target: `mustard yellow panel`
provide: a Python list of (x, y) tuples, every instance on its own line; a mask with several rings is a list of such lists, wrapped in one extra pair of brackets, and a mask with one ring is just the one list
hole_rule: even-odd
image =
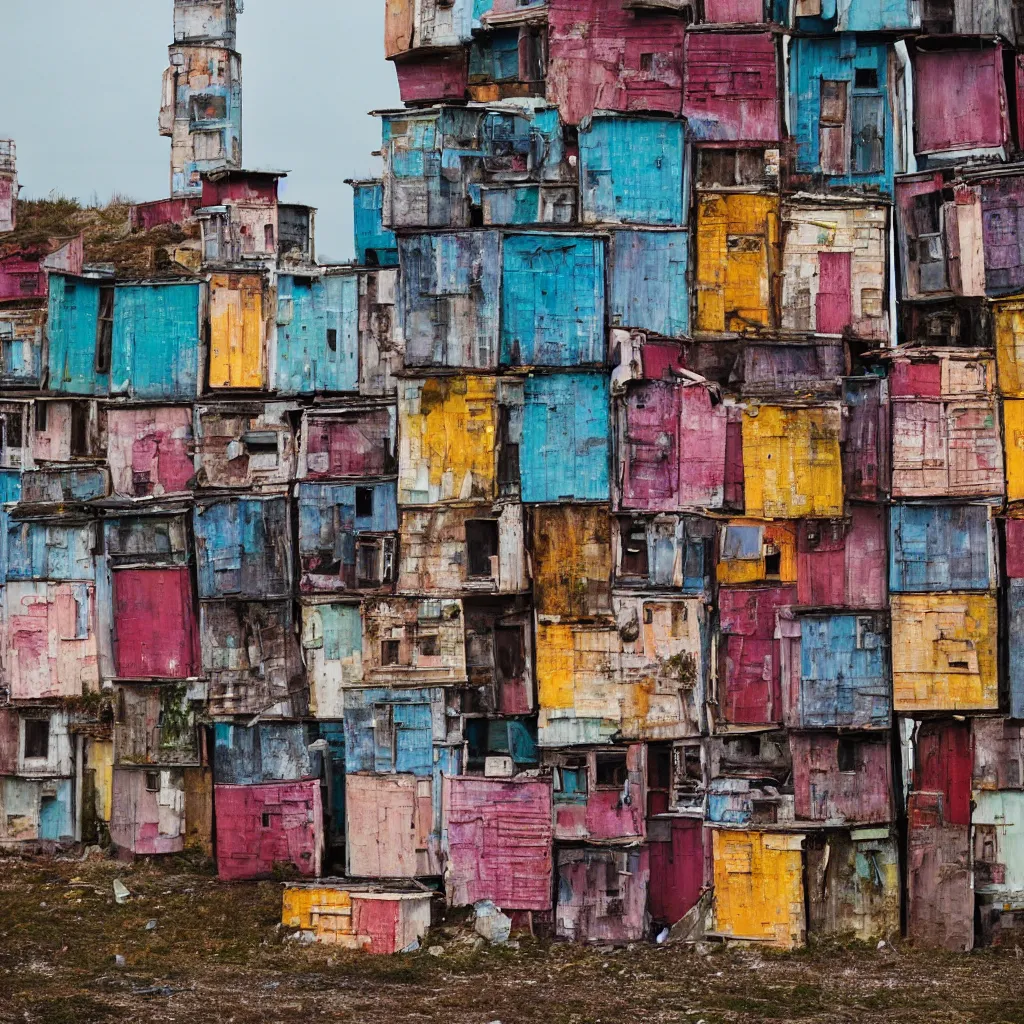
[(892, 649), (895, 710), (904, 712), (923, 711), (998, 710), (997, 650), (998, 618), (996, 596), (987, 594), (927, 594), (923, 595), (892, 595)]
[(263, 280), (257, 275), (212, 275), (210, 285), (210, 388), (261, 388), (264, 384), (264, 347), (265, 329), (263, 311)]
[(574, 705), (574, 693), (575, 641), (571, 626), (562, 624), (542, 624), (537, 625), (536, 636), (536, 655), (538, 698), (540, 708), (547, 710), (571, 709)]
[(999, 389), (1004, 396), (1020, 398), (1024, 396), (1024, 301), (1015, 299), (998, 302), (993, 305), (993, 314), (999, 385)]
[(332, 888), (295, 887), (285, 889), (283, 897), (282, 916), (282, 925), (287, 928), (296, 928), (304, 930), (314, 930), (314, 913), (326, 909), (337, 913), (351, 910), (351, 900), (349, 891)]
[[(744, 584), (769, 580), (784, 583), (794, 583), (797, 579), (797, 549), (796, 524), (787, 522), (761, 522), (757, 520), (737, 519), (729, 522), (726, 529), (737, 527), (761, 528), (762, 534), (760, 552), (758, 558), (727, 558), (724, 547), (717, 566), (717, 580), (723, 584)], [(775, 567), (770, 562), (777, 555), (778, 569), (769, 576), (768, 570)]]
[(1003, 414), (1005, 457), (1005, 468), (1007, 483), (1007, 501), (1016, 501), (1024, 499), (1024, 399), (1008, 399), (1003, 404)]

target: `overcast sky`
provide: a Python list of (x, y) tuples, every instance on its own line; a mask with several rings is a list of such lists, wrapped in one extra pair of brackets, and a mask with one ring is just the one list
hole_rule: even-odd
[[(3, 56), (0, 60), (0, 138), (15, 138), (23, 198), (40, 198), (54, 192), (88, 201), (118, 193), (139, 201), (165, 197), (169, 189), (169, 141), (157, 132), (162, 75), (172, 37), (172, 0), (3, 0)], [(369, 155), (380, 146), (379, 123), (366, 112), (399, 103), (395, 73), (383, 55), (383, 0), (245, 0), (245, 12), (239, 19), (239, 48), (243, 57), (243, 145), (245, 166), (289, 169), (282, 193), (288, 200), (317, 206), (318, 249), (321, 258), (351, 258), (351, 190), (342, 183), (345, 178), (376, 175), (380, 163)]]

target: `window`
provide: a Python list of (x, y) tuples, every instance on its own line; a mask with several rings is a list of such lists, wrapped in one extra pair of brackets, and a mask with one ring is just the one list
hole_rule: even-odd
[(620, 570), (622, 575), (634, 577), (646, 578), (649, 572), (648, 547), (646, 524), (629, 522), (621, 524), (621, 549)]
[(24, 724), (24, 759), (49, 759), (50, 723), (48, 719), (27, 719)]
[(822, 80), (820, 88), (819, 143), (819, 161), (824, 174), (845, 174), (847, 170), (846, 126), (848, 105), (847, 100), (848, 82), (838, 81)]
[(553, 779), (555, 800), (559, 802), (585, 802), (588, 791), (588, 779), (586, 766), (562, 766), (555, 769)]
[(766, 544), (764, 548), (765, 577), (769, 579), (778, 579), (781, 574), (781, 552), (777, 546), (773, 544)]
[(276, 457), (278, 453), (278, 436), (276, 431), (249, 431), (242, 434), (240, 439), (244, 445), (248, 455), (272, 455)]
[(936, 191), (915, 196), (908, 225), (915, 238), (909, 240), (910, 259), (917, 264), (920, 292), (940, 292), (948, 288), (943, 233), (943, 211), (941, 193)]
[(854, 88), (874, 89), (878, 87), (877, 73), (876, 69), (870, 68), (859, 68), (855, 70)]
[(356, 574), (358, 587), (373, 587), (379, 585), (381, 581), (380, 564), (380, 546), (376, 539), (357, 542), (356, 553)]
[(883, 144), (885, 127), (884, 116), (885, 97), (878, 95), (867, 95), (853, 97), (851, 152), (853, 172), (859, 174), (875, 174), (884, 171), (884, 149)]
[(156, 793), (160, 792), (160, 776), (158, 772), (145, 772), (145, 783), (147, 792)]
[(922, 7), (922, 28), (924, 32), (936, 34), (952, 34), (955, 30), (954, 0), (924, 0)]
[(264, 243), (265, 251), (272, 252), (275, 246), (275, 234), (274, 227), (271, 223), (264, 226)]
[(654, 68), (654, 53), (641, 53), (640, 58), (640, 71), (646, 73), (651, 73)]
[(327, 343), (329, 351), (333, 352), (337, 352), (338, 331), (334, 328), (327, 328)]
[(110, 372), (111, 362), (113, 324), (114, 313), (115, 291), (113, 286), (102, 286), (99, 292), (99, 298), (94, 369), (99, 374), (106, 374)]
[(370, 487), (356, 487), (355, 492), (355, 513), (357, 517), (372, 517), (374, 509), (374, 488)]
[(84, 402), (74, 402), (71, 408), (71, 422), (70, 453), (72, 457), (87, 457), (91, 454), (90, 447), (90, 412), (88, 404)]
[(595, 775), (595, 783), (598, 788), (611, 788), (620, 789), (626, 784), (628, 777), (626, 752), (600, 752), (596, 754)]
[(394, 665), (399, 664), (400, 652), (400, 642), (397, 640), (385, 640), (381, 642), (381, 662), (383, 666)]
[(266, 829), (270, 828), (271, 824), (271, 816), (269, 812), (264, 811), (261, 815), (261, 823), (263, 828)]
[(847, 738), (840, 738), (838, 742), (838, 770), (842, 773), (855, 773), (857, 769), (858, 759), (857, 755), (858, 747), (857, 741)]
[(438, 637), (435, 635), (428, 635), (419, 639), (417, 645), (418, 654), (422, 657), (435, 658), (440, 656), (440, 649)]
[(35, 428), (37, 433), (43, 433), (47, 431), (48, 427), (48, 415), (49, 403), (44, 401), (35, 402)]
[(468, 576), (479, 578), (488, 578), (493, 576), (492, 560), (497, 558), (499, 550), (499, 532), (497, 520), (468, 520), (466, 524), (466, 540), (468, 560)]

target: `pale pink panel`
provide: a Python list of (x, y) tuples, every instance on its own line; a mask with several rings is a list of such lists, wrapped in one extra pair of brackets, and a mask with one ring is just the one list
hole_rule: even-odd
[(852, 322), (851, 270), (852, 266), (852, 254), (848, 252), (820, 252), (819, 257), (819, 288), (816, 307), (817, 332), (824, 334), (841, 334)]
[(884, 608), (888, 602), (887, 579), (887, 529), (885, 509), (874, 506), (851, 506), (852, 525), (847, 537), (845, 573), (846, 586), (845, 603), (849, 608)]
[(705, 0), (704, 7), (704, 21), (708, 23), (721, 24), (755, 24), (764, 22), (763, 0)]
[(399, 952), (396, 940), (400, 933), (400, 916), (406, 907), (401, 900), (359, 899), (351, 901), (351, 906), (353, 933), (361, 937), (367, 935), (370, 939), (370, 945), (367, 951), (376, 954), (391, 954)]
[(702, 386), (683, 387), (680, 405), (679, 457), (679, 508), (705, 507), (718, 508), (722, 506), (724, 497), (727, 427), (727, 413), (723, 404), (713, 402), (710, 390)]
[(893, 813), (891, 797), (891, 754), (887, 735), (861, 738), (854, 748), (856, 772), (840, 772), (838, 766), (839, 735), (832, 733), (791, 733), (790, 744), (793, 760), (793, 778), (797, 818), (823, 823), (862, 824), (890, 822)]

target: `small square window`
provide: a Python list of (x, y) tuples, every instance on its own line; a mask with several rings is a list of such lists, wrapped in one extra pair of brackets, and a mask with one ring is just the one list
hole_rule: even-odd
[(384, 666), (399, 664), (400, 650), (400, 642), (397, 640), (385, 640), (381, 642), (381, 661)]
[(627, 757), (625, 752), (599, 752), (596, 756), (596, 776), (595, 781), (597, 787), (621, 789), (625, 785), (628, 778)]
[(842, 773), (855, 773), (857, 769), (858, 756), (857, 756), (859, 744), (855, 740), (846, 738), (840, 738), (838, 744), (837, 761), (838, 759), (838, 770)]
[(877, 70), (870, 68), (859, 68), (855, 70), (855, 80), (854, 84), (855, 88), (877, 88), (878, 84)]
[(430, 635), (420, 638), (417, 645), (419, 654), (424, 657), (438, 657), (440, 653), (439, 641), (436, 635)]
[(24, 738), (24, 755), (26, 759), (48, 759), (49, 755), (50, 721), (46, 719), (30, 719), (25, 721)]
[(158, 772), (146, 772), (145, 776), (146, 792), (157, 793), (160, 791), (160, 776)]

